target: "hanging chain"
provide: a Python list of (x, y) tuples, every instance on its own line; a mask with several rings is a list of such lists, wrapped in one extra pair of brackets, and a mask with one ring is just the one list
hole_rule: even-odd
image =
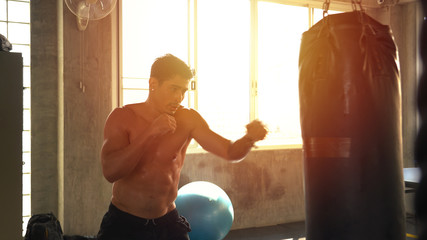
[(323, 12), (323, 17), (325, 17), (329, 14), (328, 13), (330, 2), (330, 0), (325, 0), (324, 4), (323, 2), (323, 8), (322, 6)]
[(357, 6), (359, 6), (360, 11), (364, 12), (364, 10), (362, 6), (362, 0), (351, 0), (351, 4), (354, 11), (358, 10), (357, 9)]

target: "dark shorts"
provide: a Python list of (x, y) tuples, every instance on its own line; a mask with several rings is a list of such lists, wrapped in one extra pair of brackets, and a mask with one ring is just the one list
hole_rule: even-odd
[(189, 240), (188, 232), (191, 231), (189, 224), (185, 218), (179, 215), (176, 209), (159, 218), (153, 219), (146, 219), (138, 217), (122, 211), (112, 204), (110, 204), (108, 212), (104, 215), (98, 235), (98, 240), (175, 240)]

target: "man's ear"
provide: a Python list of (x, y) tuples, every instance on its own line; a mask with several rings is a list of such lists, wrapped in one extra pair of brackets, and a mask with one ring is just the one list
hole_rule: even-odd
[(150, 77), (149, 81), (149, 85), (150, 91), (157, 89), (159, 87), (159, 83), (158, 79), (154, 77)]

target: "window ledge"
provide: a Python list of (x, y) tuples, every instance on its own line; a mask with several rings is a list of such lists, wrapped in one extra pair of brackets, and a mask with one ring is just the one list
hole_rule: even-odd
[[(256, 151), (273, 150), (295, 149), (302, 149), (302, 144), (289, 144), (285, 145), (277, 145), (261, 146), (253, 148), (252, 151)], [(208, 153), (207, 151), (200, 147), (189, 147), (187, 150), (187, 154), (197, 154)]]

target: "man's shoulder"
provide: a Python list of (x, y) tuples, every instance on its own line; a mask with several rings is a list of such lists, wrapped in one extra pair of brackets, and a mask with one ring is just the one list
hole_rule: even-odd
[(175, 117), (196, 117), (201, 115), (195, 110), (191, 108), (186, 108), (188, 107), (181, 106), (179, 110), (175, 113)]
[(183, 107), (176, 112), (175, 117), (178, 121), (183, 120), (183, 121), (192, 125), (196, 125), (205, 124), (205, 120), (203, 118), (198, 112), (197, 110), (191, 108), (187, 108)]
[(128, 115), (133, 113), (132, 109), (127, 105), (125, 105), (127, 106), (117, 107), (114, 109), (113, 110), (110, 114), (110, 116), (121, 116)]
[(124, 105), (126, 106), (118, 107), (114, 108), (108, 117), (108, 119), (115, 121), (119, 121), (121, 122), (128, 121), (134, 118), (135, 118), (136, 114), (134, 108), (137, 106), (129, 105)]

